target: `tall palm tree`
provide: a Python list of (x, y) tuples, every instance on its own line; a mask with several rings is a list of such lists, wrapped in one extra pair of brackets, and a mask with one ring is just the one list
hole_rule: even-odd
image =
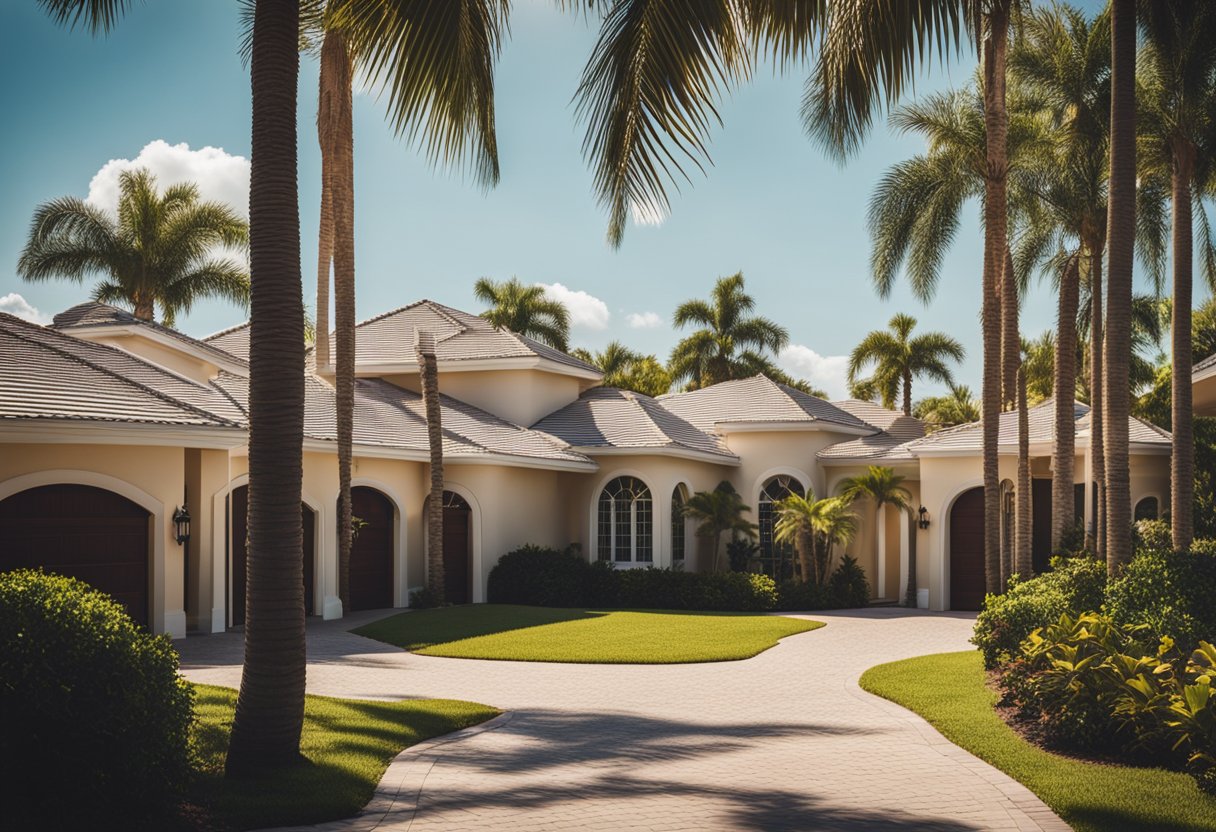
[(891, 408), (899, 392), (902, 388), (902, 407), (905, 415), (912, 415), (912, 386), (914, 378), (925, 376), (948, 385), (953, 384), (953, 377), (946, 360), (961, 361), (965, 355), (964, 347), (955, 339), (941, 332), (928, 332), (913, 337), (912, 332), (917, 322), (915, 318), (900, 312), (891, 318), (888, 331), (876, 330), (866, 335), (850, 354), (848, 369), (848, 379), (850, 386), (860, 383), (859, 375), (869, 365), (874, 364), (874, 376), (866, 382), (879, 393), (885, 407)]
[[(880, 594), (885, 592), (886, 510), (889, 505), (906, 514), (909, 521), (911, 517), (911, 493), (905, 486), (906, 477), (898, 474), (891, 468), (883, 466), (869, 466), (864, 474), (847, 478), (840, 484), (839, 495), (850, 503), (863, 499), (870, 500), (875, 509), (877, 552), (876, 584)], [(910, 557), (908, 578), (911, 591), (907, 593), (915, 605), (915, 562)]]
[(496, 282), (486, 278), (478, 279), (474, 287), (474, 294), (480, 300), (492, 306), (480, 315), (496, 327), (534, 338), (562, 351), (567, 350), (570, 324), (570, 314), (566, 306), (560, 302), (546, 297), (544, 287), (538, 285), (526, 286), (513, 276), (508, 281)]
[(427, 585), (436, 599), (442, 602), (445, 597), (445, 584), (443, 546), (444, 470), (439, 384), (434, 334), (415, 329), (415, 349), (420, 370), (420, 384), (425, 410), (430, 458), (430, 489), (426, 504), (427, 568)]
[(683, 508), (684, 515), (700, 522), (696, 535), (713, 541), (713, 551), (710, 571), (719, 571), (722, 546), (722, 536), (728, 532), (734, 537), (741, 535), (750, 539), (756, 536), (757, 526), (742, 515), (750, 511), (750, 507), (743, 503), (742, 498), (728, 481), (723, 481), (712, 491), (696, 492), (685, 501)]
[(75, 197), (64, 197), (42, 204), (35, 210), (27, 242), (18, 261), (17, 271), (28, 282), (59, 278), (82, 282), (92, 273), (105, 276), (93, 291), (94, 300), (129, 305), (138, 319), (152, 321), (159, 306), (163, 323), (172, 327), (178, 314), (188, 312), (196, 300), (217, 296), (245, 306), (250, 301), (249, 271), (238, 261), (213, 254), (216, 246), (245, 250), (249, 241), (249, 225), (228, 206), (215, 202), (200, 202), (198, 188), (191, 182), (159, 189), (155, 175), (143, 168), (121, 172), (117, 216)]
[[(1171, 518), (1172, 542), (1176, 549), (1189, 549), (1194, 533), (1194, 438), (1191, 381), (1192, 366), (1191, 325), (1193, 284), (1193, 211), (1199, 193), (1213, 174), (1216, 163), (1216, 67), (1216, 8), (1210, 4), (1170, 0), (1138, 6), (1146, 41), (1141, 62), (1145, 71), (1138, 97), (1143, 105), (1142, 133), (1145, 165), (1171, 180), (1173, 301), (1172, 340), (1172, 399)], [(1208, 233), (1203, 245), (1210, 284), (1216, 269), (1216, 256)], [(1200, 203), (1198, 213), (1207, 232), (1206, 214)]]
[(941, 428), (976, 422), (980, 420), (980, 408), (969, 386), (949, 383), (949, 395), (929, 397), (920, 400), (914, 405), (912, 414), (935, 428)]
[(810, 492), (805, 498), (792, 493), (775, 505), (779, 516), (773, 530), (775, 538), (781, 542), (794, 544), (799, 556), (803, 582), (811, 581), (820, 586), (826, 583), (833, 570), (833, 550), (836, 545), (846, 545), (855, 537), (857, 530), (857, 518), (850, 508), (850, 501), (842, 497), (818, 499)]
[(789, 343), (787, 329), (764, 317), (751, 315), (756, 301), (746, 292), (742, 272), (716, 281), (709, 302), (693, 299), (680, 304), (673, 314), (674, 327), (681, 328), (692, 324), (702, 327), (680, 341), (673, 350), (668, 367), (674, 381), (688, 380), (690, 389), (708, 386), (732, 379), (744, 378), (774, 368), (765, 351), (777, 352)]

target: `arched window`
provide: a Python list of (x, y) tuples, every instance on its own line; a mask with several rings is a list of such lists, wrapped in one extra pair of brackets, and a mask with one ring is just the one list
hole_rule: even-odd
[(686, 544), (687, 540), (686, 529), (687, 520), (683, 514), (683, 510), (686, 500), (686, 490), (683, 485), (677, 485), (673, 491), (672, 498), (671, 527), (671, 546), (673, 565), (682, 565), (686, 558)]
[(641, 480), (625, 475), (609, 482), (598, 497), (598, 523), (597, 556), (599, 560), (609, 560), (620, 563), (649, 563), (653, 561), (653, 508), (650, 490)]
[(1155, 520), (1159, 518), (1159, 506), (1158, 499), (1153, 496), (1142, 498), (1136, 505), (1134, 511), (1134, 521), (1147, 520)]
[(778, 475), (767, 480), (761, 490), (758, 502), (758, 516), (760, 556), (765, 572), (780, 580), (792, 576), (792, 547), (787, 544), (777, 544), (773, 539), (776, 516), (775, 503), (793, 494), (801, 497), (805, 496), (805, 488), (796, 478), (786, 475)]

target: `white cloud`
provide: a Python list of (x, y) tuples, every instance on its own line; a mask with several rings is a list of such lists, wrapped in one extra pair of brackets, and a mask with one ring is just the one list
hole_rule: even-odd
[(847, 376), (848, 356), (823, 356), (808, 347), (798, 344), (791, 344), (780, 351), (777, 358), (779, 367), (793, 376), (806, 379), (816, 386), (822, 388), (833, 399), (843, 398), (847, 397)]
[(657, 227), (662, 225), (668, 217), (668, 213), (664, 208), (650, 203), (630, 202), (630, 216), (635, 225)]
[(50, 324), (50, 319), (33, 306), (21, 295), (17, 293), (10, 293), (0, 297), (0, 312), (7, 313), (31, 322), (39, 324)]
[(656, 313), (650, 311), (641, 313), (631, 313), (626, 317), (626, 322), (629, 327), (635, 329), (647, 329), (658, 328), (662, 326), (664, 321), (662, 317)]
[(611, 312), (605, 302), (581, 290), (574, 290), (560, 283), (547, 284), (539, 282), (537, 285), (544, 287), (546, 298), (562, 303), (569, 310), (572, 326), (596, 330), (607, 329)]
[(113, 159), (106, 163), (92, 179), (86, 201), (105, 210), (116, 212), (119, 194), (119, 178), (122, 172), (139, 168), (148, 168), (157, 178), (159, 188), (188, 181), (196, 183), (202, 200), (220, 202), (229, 205), (242, 217), (248, 217), (250, 162), (244, 157), (229, 154), (222, 149), (208, 146), (192, 151), (187, 143), (172, 145), (158, 138), (146, 145), (134, 159)]

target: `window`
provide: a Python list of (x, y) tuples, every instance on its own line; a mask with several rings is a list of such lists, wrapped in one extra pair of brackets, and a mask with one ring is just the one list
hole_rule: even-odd
[(671, 546), (673, 565), (684, 563), (686, 556), (686, 519), (683, 514), (683, 510), (686, 499), (684, 486), (678, 484), (673, 491), (672, 498), (671, 529)]
[(1136, 504), (1134, 511), (1134, 521), (1147, 520), (1156, 520), (1159, 516), (1159, 510), (1158, 499), (1155, 497), (1145, 497)]
[(599, 496), (597, 514), (597, 559), (622, 563), (648, 563), (653, 561), (653, 507), (650, 491), (646, 485), (634, 477), (625, 476), (617, 478), (608, 483)]
[(765, 573), (779, 580), (791, 577), (793, 572), (792, 547), (787, 544), (779, 544), (774, 541), (774, 527), (776, 519), (775, 503), (793, 494), (801, 497), (805, 496), (805, 489), (797, 479), (787, 475), (779, 475), (768, 480), (762, 487), (758, 503), (758, 516), (760, 557)]

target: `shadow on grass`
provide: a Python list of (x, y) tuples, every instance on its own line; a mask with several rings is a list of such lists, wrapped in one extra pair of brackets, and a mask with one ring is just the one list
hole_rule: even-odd
[(402, 613), (353, 629), (351, 633), (398, 646), (411, 652), (455, 641), (557, 623), (602, 617), (605, 613), (574, 609), (488, 604), (476, 604)]

